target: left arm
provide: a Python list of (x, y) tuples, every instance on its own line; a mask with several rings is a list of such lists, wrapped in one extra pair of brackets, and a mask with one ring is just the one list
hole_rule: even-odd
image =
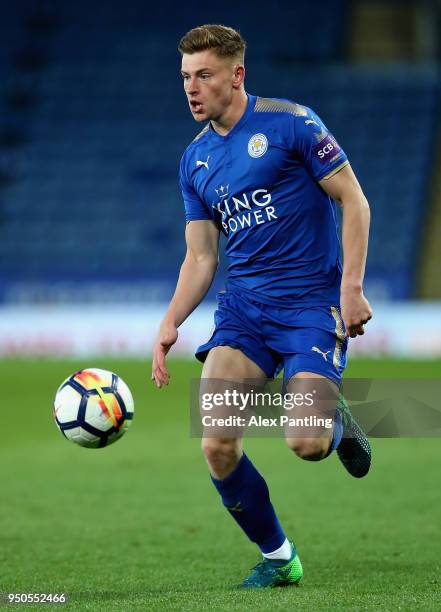
[(318, 182), (324, 191), (340, 204), (343, 212), (342, 242), (344, 259), (343, 266), (343, 274), (341, 286), (341, 310), (347, 336), (354, 337), (365, 334), (363, 325), (372, 318), (372, 310), (369, 303), (363, 293), (363, 283), (367, 251), (370, 219), (370, 210), (367, 200), (351, 167), (348, 165), (328, 179), (323, 179)]

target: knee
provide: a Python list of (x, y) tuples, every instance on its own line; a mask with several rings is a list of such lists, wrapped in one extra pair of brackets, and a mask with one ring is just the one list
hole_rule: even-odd
[(286, 442), (287, 442), (289, 448), (294, 451), (296, 455), (305, 460), (314, 461), (319, 461), (325, 457), (329, 448), (330, 441), (326, 438), (316, 437), (318, 438), (302, 438), (287, 438)]
[(241, 454), (241, 449), (237, 441), (233, 440), (212, 438), (204, 438), (202, 441), (202, 451), (213, 474), (219, 478), (223, 478), (231, 472), (240, 460)]

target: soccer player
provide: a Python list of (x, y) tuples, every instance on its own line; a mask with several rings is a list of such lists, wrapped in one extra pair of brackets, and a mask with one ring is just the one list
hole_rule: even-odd
[[(236, 30), (220, 25), (205, 25), (189, 31), (180, 41), (183, 85), (194, 120), (206, 125), (184, 152), (180, 168), (180, 182), (185, 206), (187, 251), (173, 297), (159, 329), (153, 352), (152, 377), (158, 388), (170, 382), (165, 357), (178, 338), (178, 327), (200, 303), (212, 283), (218, 264), (219, 233), (226, 235), (229, 264), (226, 291), (219, 294), (213, 335), (195, 354), (204, 363), (201, 382), (206, 390), (217, 381), (263, 380), (274, 377), (282, 367), (287, 391), (312, 389), (318, 378), (335, 391), (336, 398), (346, 362), (347, 338), (361, 335), (373, 312), (362, 292), (370, 216), (368, 203), (341, 147), (318, 116), (309, 108), (291, 101), (258, 97), (246, 93), (244, 60), (245, 42)], [(271, 503), (267, 484), (243, 450), (241, 437), (206, 437), (201, 441), (212, 479), (224, 505), (251, 541), (257, 543), (264, 558), (244, 581), (242, 587), (266, 587), (297, 584), (304, 573), (294, 544), (288, 540)], [(355, 477), (363, 476), (369, 471), (371, 456), (369, 442), (340, 397), (331, 428), (318, 426), (313, 435), (286, 435), (288, 446), (302, 459), (319, 461), (335, 450), (344, 466)], [(343, 210), (342, 242), (344, 262), (342, 266), (336, 219), (336, 202)], [(312, 409), (300, 408), (301, 415)]]

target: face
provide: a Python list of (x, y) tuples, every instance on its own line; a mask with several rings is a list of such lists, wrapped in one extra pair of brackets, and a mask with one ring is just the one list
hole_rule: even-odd
[(192, 115), (196, 121), (201, 122), (212, 120), (216, 121), (222, 116), (231, 104), (234, 90), (239, 88), (243, 80), (243, 67), (234, 62), (231, 58), (220, 58), (210, 49), (192, 54), (184, 54), (182, 58), (182, 67), (181, 72), (184, 83), (184, 88)]

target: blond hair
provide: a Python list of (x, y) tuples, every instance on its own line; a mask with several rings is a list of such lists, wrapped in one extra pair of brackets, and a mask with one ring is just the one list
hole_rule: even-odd
[(244, 59), (246, 43), (239, 32), (230, 27), (218, 24), (207, 24), (195, 28), (186, 33), (179, 42), (178, 49), (181, 54), (191, 54), (206, 50), (212, 50), (218, 57), (225, 58), (231, 58), (242, 64), (244, 63)]

